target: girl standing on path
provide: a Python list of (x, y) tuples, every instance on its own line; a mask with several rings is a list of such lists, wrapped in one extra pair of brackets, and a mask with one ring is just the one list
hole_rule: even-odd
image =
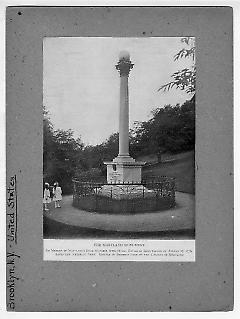
[(47, 183), (45, 183), (45, 185), (43, 197), (44, 210), (47, 211), (49, 211), (48, 206), (49, 203), (51, 203), (51, 199), (50, 195), (49, 184)]
[(58, 183), (59, 182), (55, 182), (54, 184), (53, 193), (53, 199), (55, 203), (55, 208), (60, 208), (60, 206), (61, 208), (60, 203), (62, 199), (62, 190)]

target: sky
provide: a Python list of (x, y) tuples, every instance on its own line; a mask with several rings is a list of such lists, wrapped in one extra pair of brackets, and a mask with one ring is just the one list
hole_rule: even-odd
[(44, 38), (43, 45), (43, 104), (49, 112), (50, 117), (55, 129), (73, 129), (75, 138), (80, 137), (85, 144), (95, 145), (103, 142), (113, 133), (118, 132), (119, 93), (120, 83), (120, 76), (115, 67), (118, 61), (119, 53), (123, 50), (127, 50), (134, 66), (129, 75), (129, 106), (130, 128), (132, 128), (135, 121), (144, 121), (150, 118), (152, 109), (169, 104), (183, 103), (191, 97), (183, 91), (174, 89), (168, 92), (158, 91), (159, 87), (171, 80), (171, 74), (178, 70), (191, 65), (191, 60), (187, 59), (174, 60), (174, 56), (184, 45), (179, 37), (122, 38), (82, 37), (60, 37), (58, 38)]

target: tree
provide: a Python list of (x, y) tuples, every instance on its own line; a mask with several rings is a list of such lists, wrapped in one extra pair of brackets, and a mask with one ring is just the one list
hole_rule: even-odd
[(196, 86), (196, 77), (195, 54), (195, 38), (193, 37), (183, 37), (180, 41), (186, 45), (186, 47), (182, 48), (174, 57), (174, 61), (176, 61), (182, 58), (188, 58), (192, 59), (192, 66), (189, 68), (185, 68), (174, 73), (170, 76), (174, 79), (173, 80), (161, 86), (158, 90), (158, 91), (163, 90), (163, 91), (167, 91), (175, 87), (177, 89), (185, 90), (186, 92), (191, 94), (195, 94)]
[(43, 177), (45, 181), (47, 180), (48, 176), (48, 171), (52, 168), (48, 167), (51, 165), (51, 159), (53, 155), (53, 151), (55, 143), (53, 130), (53, 126), (51, 122), (49, 117), (49, 113), (43, 105)]
[(82, 161), (82, 153), (84, 146), (80, 138), (75, 139), (72, 134), (74, 134), (72, 130), (54, 130), (53, 126), (50, 120), (48, 111), (43, 107), (43, 175), (44, 181), (51, 184), (57, 181), (61, 184), (64, 193), (70, 193), (72, 186), (72, 179), (75, 173), (75, 171), (83, 166)]
[(163, 153), (169, 152), (170, 153), (177, 153), (194, 149), (195, 137), (195, 102), (193, 98), (192, 100), (187, 101), (182, 105), (170, 106), (172, 105), (165, 105), (162, 109), (162, 107), (157, 108), (152, 111), (152, 118), (147, 121), (139, 122), (136, 123), (132, 143), (138, 155), (157, 154), (159, 159)]

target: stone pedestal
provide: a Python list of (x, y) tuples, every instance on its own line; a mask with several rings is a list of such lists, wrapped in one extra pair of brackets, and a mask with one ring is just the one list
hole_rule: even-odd
[(143, 186), (144, 185), (138, 184), (140, 185), (106, 185), (102, 186), (100, 190), (98, 191), (98, 195), (103, 196), (110, 198), (114, 200), (124, 200), (141, 199), (145, 198), (146, 199), (151, 198), (155, 198), (156, 196), (154, 190), (150, 190)]
[(141, 183), (142, 176), (141, 175), (142, 166), (146, 163), (142, 162), (138, 162), (129, 156), (119, 156), (116, 158), (111, 162), (105, 162), (103, 163), (107, 165), (107, 182), (110, 183)]

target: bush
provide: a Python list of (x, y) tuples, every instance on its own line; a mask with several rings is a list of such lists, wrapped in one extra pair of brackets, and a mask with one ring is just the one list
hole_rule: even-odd
[(105, 182), (106, 180), (106, 176), (104, 176), (102, 170), (98, 168), (92, 168), (86, 171), (79, 171), (75, 174), (74, 179), (76, 179), (80, 181), (93, 182)]

